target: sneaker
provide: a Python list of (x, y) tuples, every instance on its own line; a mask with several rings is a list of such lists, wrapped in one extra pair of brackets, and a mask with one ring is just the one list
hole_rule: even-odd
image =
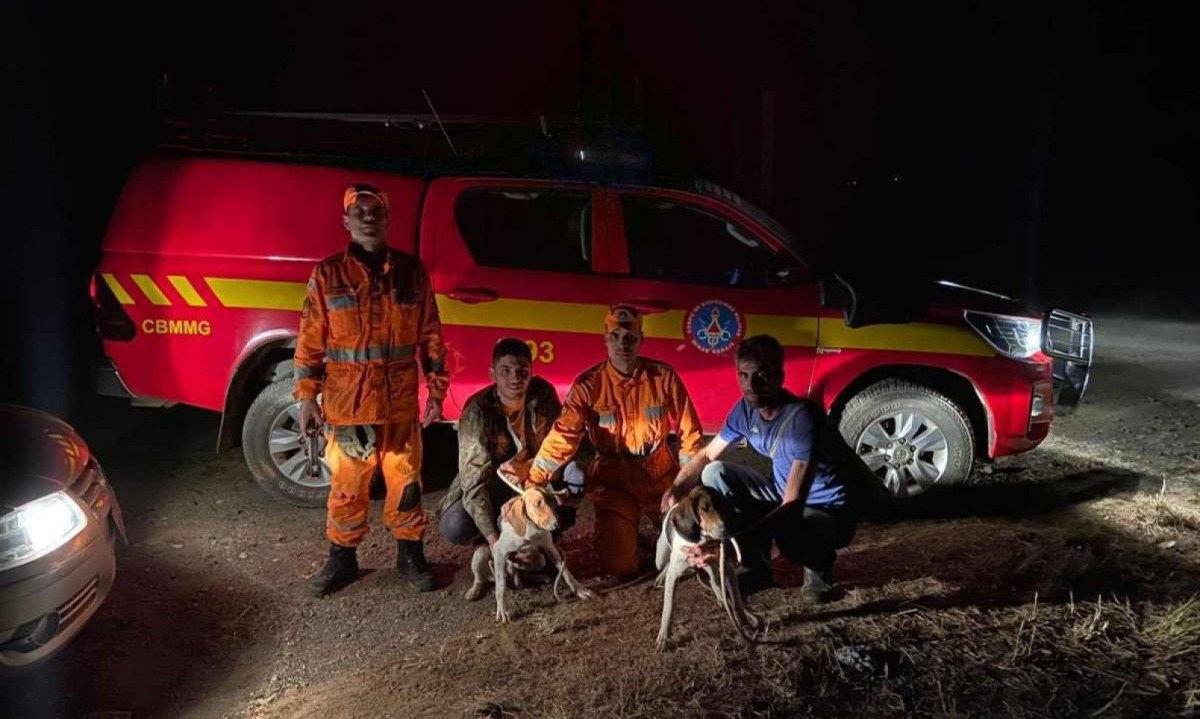
[(833, 590), (833, 584), (832, 569), (820, 572), (805, 567), (805, 582), (801, 590), (801, 595), (804, 602), (811, 604), (821, 604), (830, 600)]

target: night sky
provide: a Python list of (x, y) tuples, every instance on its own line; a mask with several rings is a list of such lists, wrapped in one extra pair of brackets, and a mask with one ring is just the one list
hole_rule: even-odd
[[(1197, 297), (1186, 247), (1197, 237), (1196, 164), (1200, 116), (1189, 22), (1135, 2), (1021, 3), (662, 3), (571, 0), (410, 9), (404, 3), (200, 3), (127, 9), (108, 2), (70, 11), (18, 0), (2, 9), (6, 121), (4, 255), (9, 350), (2, 370), (16, 380), (2, 397), (61, 409), (67, 386), (85, 386), (92, 344), (86, 289), (106, 220), (129, 166), (153, 146), (161, 109), (186, 117), (201, 107), (255, 110), (424, 113), (426, 88), (441, 112), (489, 115), (528, 113), (633, 126), (648, 138), (663, 169), (715, 179), (761, 205), (793, 229), (813, 254), (881, 278), (947, 277), (1048, 302), (1064, 298), (1082, 311), (1122, 303), (1185, 313)], [(33, 365), (57, 382), (30, 384)]]

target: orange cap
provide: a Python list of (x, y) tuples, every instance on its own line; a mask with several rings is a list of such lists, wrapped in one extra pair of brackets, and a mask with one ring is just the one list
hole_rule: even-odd
[(620, 327), (642, 334), (643, 322), (641, 314), (634, 308), (624, 305), (613, 305), (605, 317), (605, 333), (609, 333)]
[(367, 196), (376, 198), (382, 204), (386, 210), (390, 210), (387, 193), (383, 190), (369, 189), (361, 185), (349, 186), (344, 192), (343, 199), (343, 211), (346, 212), (357, 200), (359, 196)]

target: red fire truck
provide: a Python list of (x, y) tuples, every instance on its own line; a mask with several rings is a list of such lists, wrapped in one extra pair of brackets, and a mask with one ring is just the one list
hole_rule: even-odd
[(836, 417), (847, 440), (898, 497), (967, 479), (975, 461), (1032, 450), (1046, 437), (1055, 412), (1074, 407), (1087, 385), (1092, 351), (1092, 321), (1062, 309), (1033, 314), (1009, 298), (944, 282), (932, 287), (919, 304), (895, 302), (885, 288), (855, 287), (835, 275), (816, 277), (794, 238), (769, 216), (732, 192), (705, 181), (669, 186), (496, 176), (426, 176), (335, 164), (175, 154), (148, 160), (133, 170), (112, 216), (91, 290), (107, 363), (100, 376), (101, 392), (132, 397), (142, 405), (186, 404), (222, 413), (218, 449), (242, 445), (251, 473), (275, 497), (301, 504), (323, 503), (329, 476), (311, 471), (297, 426), (297, 406), (292, 397), (292, 357), (306, 281), (315, 263), (346, 246), (339, 201), (347, 184), (369, 181), (391, 196), (390, 245), (419, 256), (432, 277), (445, 333), (452, 388), (445, 407), (448, 420), (456, 419), (465, 398), (487, 383), (491, 347), (499, 336), (520, 336), (533, 350), (536, 373), (550, 379), (563, 397), (575, 375), (603, 357), (602, 318), (612, 302), (630, 303), (646, 313), (644, 354), (674, 365), (684, 379), (707, 431), (716, 431), (738, 396), (731, 355), (739, 338), (766, 332), (786, 347), (786, 385), (796, 394), (817, 399)]

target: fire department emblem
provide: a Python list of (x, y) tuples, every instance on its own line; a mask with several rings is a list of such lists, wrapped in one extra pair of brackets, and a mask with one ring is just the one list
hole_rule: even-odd
[(711, 354), (723, 354), (732, 348), (737, 341), (741, 339), (744, 329), (744, 322), (742, 316), (732, 305), (720, 300), (709, 300), (699, 304), (686, 315), (684, 326), (684, 333), (696, 348), (703, 352)]

